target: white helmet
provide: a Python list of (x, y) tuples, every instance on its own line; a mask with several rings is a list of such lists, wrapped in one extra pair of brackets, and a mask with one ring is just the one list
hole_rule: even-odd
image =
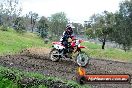
[(76, 28), (71, 24), (67, 24), (66, 26), (66, 30), (68, 28), (73, 28), (71, 29)]

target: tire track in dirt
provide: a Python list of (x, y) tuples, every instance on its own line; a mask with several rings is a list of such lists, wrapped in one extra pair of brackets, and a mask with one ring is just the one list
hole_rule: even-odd
[(12, 56), (8, 57), (8, 56), (0, 58), (0, 63), (5, 66), (11, 67), (15, 67), (23, 69), (27, 71), (31, 71), (36, 72), (36, 71), (44, 74), (50, 76), (61, 77), (67, 79), (71, 79), (75, 78), (75, 75), (74, 75), (76, 72), (77, 64), (76, 67), (72, 65), (74, 64), (73, 62), (69, 62), (65, 61), (64, 63), (64, 61), (60, 62), (51, 62), (50, 60), (44, 59), (38, 59), (25, 56), (19, 55), (17, 56)]
[[(40, 49), (34, 48), (36, 49), (30, 49), (24, 50), (22, 54), (18, 55), (14, 55), (2, 56), (0, 58), (0, 64), (4, 66), (12, 67), (22, 69), (28, 71), (38, 72), (48, 76), (53, 76), (63, 78), (69, 80), (75, 80), (75, 78), (78, 65), (72, 61), (62, 60), (58, 62), (53, 62), (49, 60), (48, 55), (48, 54), (50, 50)], [(115, 61), (106, 60), (96, 59), (91, 59), (89, 64), (86, 69), (88, 75), (89, 74), (128, 74), (132, 75), (132, 63), (128, 63)], [(132, 88), (132, 85), (130, 84), (90, 84), (91, 87), (96, 88)], [(40, 52), (41, 50), (41, 54)], [(46, 51), (46, 55), (45, 53)]]

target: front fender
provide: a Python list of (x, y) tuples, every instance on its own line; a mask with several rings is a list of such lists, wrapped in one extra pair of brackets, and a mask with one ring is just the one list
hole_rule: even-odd
[(80, 46), (77, 48), (87, 48), (84, 46)]

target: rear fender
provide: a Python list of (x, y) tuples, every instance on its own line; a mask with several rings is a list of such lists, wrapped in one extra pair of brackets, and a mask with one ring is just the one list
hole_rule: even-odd
[(61, 45), (55, 44), (54, 43), (53, 47), (59, 50), (66, 48), (65, 47)]

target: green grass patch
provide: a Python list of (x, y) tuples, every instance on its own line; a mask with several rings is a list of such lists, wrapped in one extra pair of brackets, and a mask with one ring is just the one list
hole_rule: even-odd
[(81, 44), (85, 46), (89, 49), (101, 49), (101, 46), (97, 44), (89, 42), (84, 42)]
[[(52, 84), (53, 80), (55, 83), (55, 81), (59, 81), (63, 83), (66, 83), (64, 84), (70, 87), (68, 88), (91, 88), (87, 85), (80, 85), (74, 81), (70, 80), (67, 80), (55, 77), (48, 77), (43, 75), (39, 73), (30, 72), (26, 72), (22, 70), (13, 68), (11, 68), (0, 66), (0, 81), (1, 79), (0, 84), (0, 88), (21, 88), (19, 84), (18, 85), (18, 81), (24, 77), (28, 77), (40, 80), (44, 80), (51, 81)], [(42, 82), (42, 84), (31, 86), (27, 88), (49, 88), (46, 86), (51, 84), (43, 84)], [(9, 74), (14, 74), (16, 78), (14, 81), (13, 76), (10, 75), (9, 77)], [(8, 76), (7, 74), (8, 72)]]
[(103, 49), (105, 50), (101, 49), (101, 45), (100, 45), (93, 43), (89, 42), (85, 42), (81, 44), (85, 46), (88, 48), (83, 50), (88, 54), (89, 54), (90, 57), (102, 59), (106, 59), (119, 61), (132, 62), (132, 51), (128, 51), (126, 52), (120, 49), (112, 48), (107, 48)]
[(13, 83), (14, 82), (6, 78), (0, 77), (0, 88), (19, 88), (17, 84)]
[(7, 30), (9, 31), (1, 31), (0, 29), (0, 55), (5, 54), (10, 54), (18, 52), (21, 50), (25, 48), (36, 47), (42, 47), (46, 46), (46, 43), (45, 45), (43, 40), (44, 39), (42, 39), (35, 34), (31, 33), (27, 33), (21, 34), (16, 33), (15, 30), (11, 29)]

